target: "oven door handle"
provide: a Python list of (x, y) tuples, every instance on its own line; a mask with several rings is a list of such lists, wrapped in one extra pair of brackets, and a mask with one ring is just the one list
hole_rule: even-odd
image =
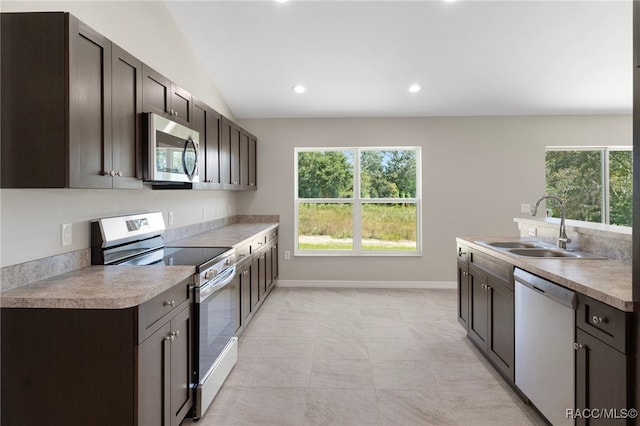
[(213, 294), (227, 285), (235, 278), (236, 274), (236, 267), (237, 266), (233, 265), (224, 272), (229, 275), (221, 281), (213, 281), (209, 283), (202, 287), (196, 287), (195, 298), (195, 303), (200, 303), (204, 301)]

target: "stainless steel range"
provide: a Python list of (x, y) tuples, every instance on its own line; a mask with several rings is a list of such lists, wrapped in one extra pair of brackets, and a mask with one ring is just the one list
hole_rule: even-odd
[(234, 279), (236, 274), (235, 250), (228, 247), (166, 247), (162, 238), (165, 228), (162, 212), (154, 212), (135, 215), (103, 218), (91, 223), (92, 254), (92, 265), (194, 265), (196, 270), (194, 278), (194, 351), (192, 382), (195, 402), (190, 416), (200, 419), (212, 401), (237, 360), (237, 338), (235, 334), (240, 325), (238, 280)]

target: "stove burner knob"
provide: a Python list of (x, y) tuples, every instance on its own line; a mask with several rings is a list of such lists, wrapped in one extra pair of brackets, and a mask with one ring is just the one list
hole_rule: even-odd
[(229, 259), (228, 257), (225, 263), (226, 266), (229, 266), (233, 264), (234, 263), (234, 259), (233, 257), (229, 257)]
[(209, 280), (213, 278), (217, 275), (217, 271), (215, 269), (213, 270), (209, 270), (205, 272), (204, 277), (207, 280)]

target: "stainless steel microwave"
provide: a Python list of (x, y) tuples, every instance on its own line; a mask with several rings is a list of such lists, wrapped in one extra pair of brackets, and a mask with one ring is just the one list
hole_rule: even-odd
[(144, 140), (146, 145), (143, 151), (143, 180), (153, 182), (199, 182), (198, 174), (199, 136), (198, 132), (154, 113), (143, 113)]

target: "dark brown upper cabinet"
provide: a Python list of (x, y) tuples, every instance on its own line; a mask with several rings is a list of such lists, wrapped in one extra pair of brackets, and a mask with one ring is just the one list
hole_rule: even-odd
[(198, 132), (200, 140), (199, 144), (198, 165), (200, 184), (196, 187), (204, 189), (217, 189), (220, 183), (219, 168), (219, 148), (220, 126), (220, 114), (207, 105), (198, 100), (194, 99), (193, 108), (193, 117), (192, 128)]
[(256, 162), (257, 138), (242, 128), (241, 136), (239, 165), (240, 169), (240, 188), (246, 190), (257, 190), (256, 174)]
[(256, 158), (257, 150), (257, 138), (222, 115), (220, 122), (219, 160), (220, 168), (220, 181), (224, 189), (241, 190), (257, 190), (257, 184)]
[(143, 65), (143, 112), (151, 112), (162, 115), (172, 120), (189, 127), (192, 125), (193, 117), (193, 98), (191, 94), (170, 81), (170, 80), (147, 65)]
[(113, 170), (120, 179), (114, 179), (114, 187), (121, 188), (140, 188), (143, 184), (139, 178), (142, 174), (141, 167), (141, 128), (140, 113), (142, 109), (142, 62), (115, 44), (112, 44), (112, 110)]
[[(117, 106), (131, 110), (139, 108), (139, 64), (117, 47), (115, 53), (110, 41), (68, 13), (47, 12), (43, 13), (3, 13), (1, 24), (1, 67), (2, 115), (1, 182), (3, 188), (90, 188), (141, 187), (142, 183), (136, 177), (137, 172), (138, 126), (134, 117), (121, 123), (113, 114), (113, 99)], [(120, 59), (129, 60), (129, 70), (123, 72)], [(116, 68), (115, 93), (112, 93), (114, 64)]]

